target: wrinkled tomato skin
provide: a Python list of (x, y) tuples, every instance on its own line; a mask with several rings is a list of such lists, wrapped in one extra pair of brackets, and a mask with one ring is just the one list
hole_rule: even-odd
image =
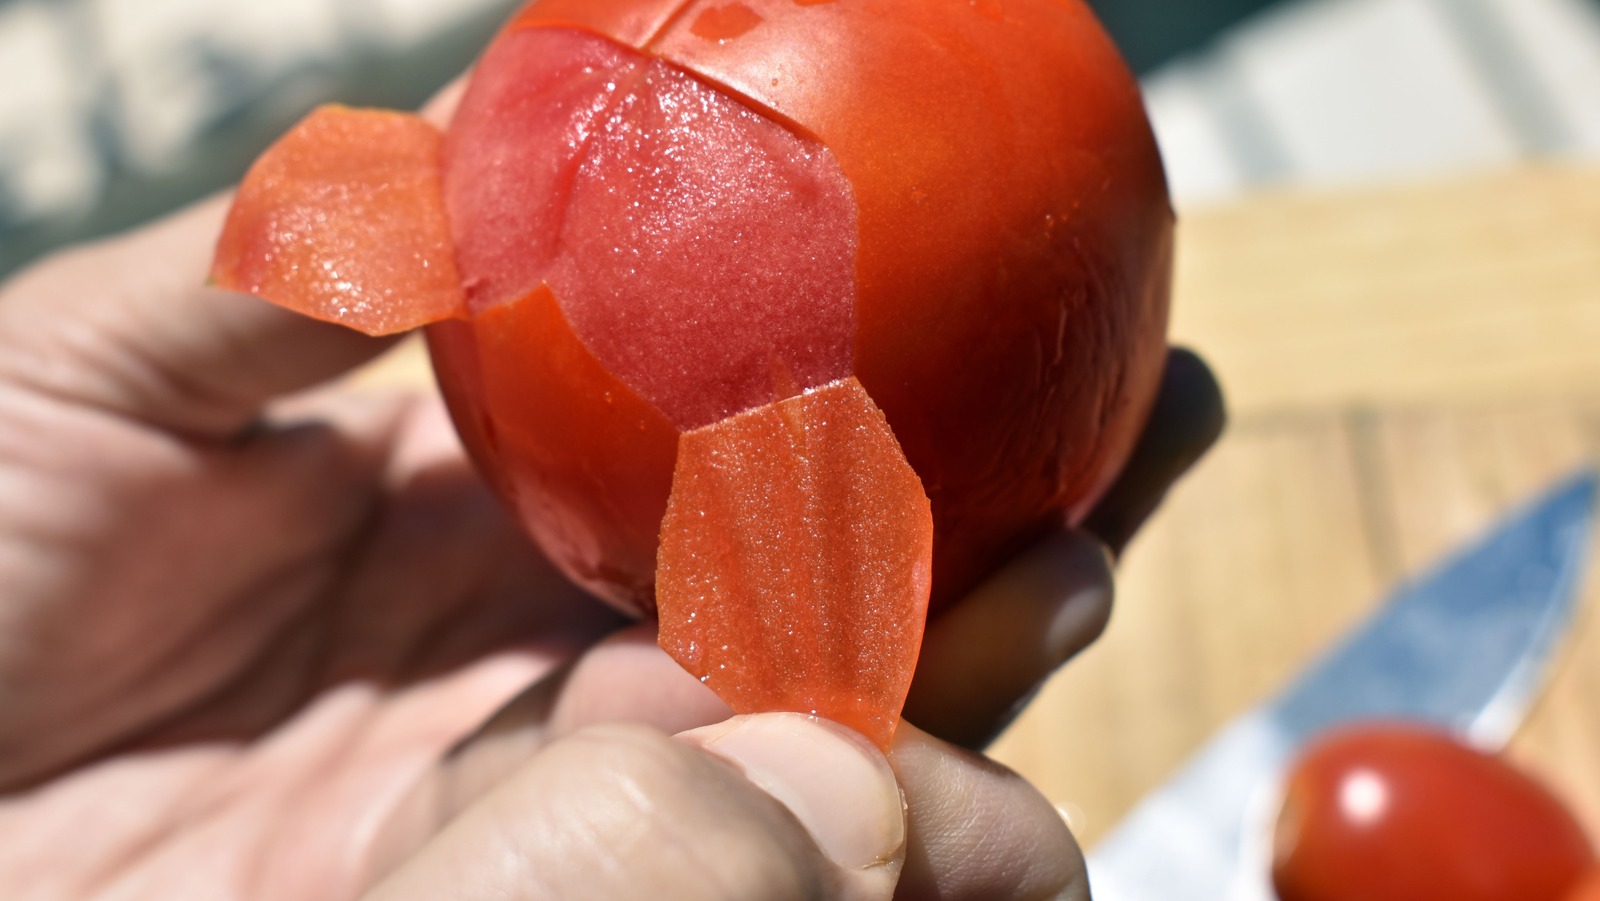
[(1281, 901), (1559, 901), (1594, 861), (1582, 828), (1560, 802), (1537, 782), (1498, 757), (1462, 745), (1448, 735), (1410, 724), (1367, 724), (1332, 733), (1309, 748), (1290, 774), (1276, 836), (1273, 883)]
[[(827, 149), (836, 158), (852, 192), (857, 218), (853, 372), (881, 408), (930, 497), (935, 523), (933, 607), (965, 592), (1007, 555), (1045, 528), (1082, 517), (1125, 462), (1153, 400), (1164, 352), (1174, 221), (1159, 156), (1134, 79), (1085, 4), (1073, 0), (541, 0), (516, 15), (504, 34), (535, 28), (573, 29), (597, 35), (682, 68)], [(595, 540), (549, 549), (560, 565), (591, 588), (646, 613), (659, 508), (653, 502), (624, 505), (641, 519), (620, 530), (647, 546), (613, 547), (606, 559), (590, 559)], [(549, 466), (576, 471), (597, 449), (585, 439), (550, 434), (538, 465), (503, 456), (498, 464), (515, 472), (490, 478), (500, 485), (551, 479)], [(446, 396), (459, 396), (457, 358), (494, 366), (482, 349), (435, 345)], [(567, 531), (595, 536), (611, 526), (583, 521)], [(570, 504), (549, 514), (582, 519), (586, 511)]]

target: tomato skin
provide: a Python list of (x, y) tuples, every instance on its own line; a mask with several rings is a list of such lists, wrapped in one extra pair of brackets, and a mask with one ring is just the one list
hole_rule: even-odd
[(854, 729), (888, 751), (918, 660), (929, 594), (933, 526), (928, 499), (881, 413), (853, 377), (730, 417), (683, 435), (662, 534), (658, 578), (659, 645), (738, 713), (792, 711), (821, 716)]
[[(882, 410), (930, 498), (935, 524), (934, 605), (956, 598), (1030, 537), (1051, 525), (1080, 519), (1122, 466), (1150, 408), (1164, 358), (1173, 218), (1159, 156), (1134, 79), (1084, 4), (1075, 0), (608, 0), (536, 0), (510, 21), (505, 36), (532, 29), (578, 29), (679, 67), (826, 148), (838, 160), (856, 208), (853, 372)], [(597, 505), (555, 503), (540, 514), (567, 520), (560, 532), (605, 538), (545, 545), (558, 564), (593, 591), (648, 612), (655, 533), (664, 505), (655, 501), (612, 504), (637, 520), (604, 522), (589, 516)], [(571, 441), (546, 428), (547, 440), (529, 459), (501, 454), (495, 484), (551, 483), (562, 470), (583, 470), (597, 447), (581, 435)], [(460, 371), (474, 366), (506, 368), (469, 341), (435, 342), (435, 358), (447, 397), (470, 393), (450, 384), (480, 378)], [(660, 468), (654, 441), (638, 467)], [(580, 409), (599, 398), (562, 399), (565, 409)], [(671, 477), (669, 469), (640, 479), (655, 487)], [(510, 414), (488, 404), (490, 420)], [(527, 521), (536, 536), (552, 530)]]
[(1413, 724), (1356, 725), (1324, 736), (1302, 755), (1288, 780), (1276, 835), (1272, 883), (1283, 901), (1558, 901), (1593, 862), (1593, 852), (1580, 826), (1560, 802), (1541, 785), (1500, 758), (1465, 746), (1448, 735)]

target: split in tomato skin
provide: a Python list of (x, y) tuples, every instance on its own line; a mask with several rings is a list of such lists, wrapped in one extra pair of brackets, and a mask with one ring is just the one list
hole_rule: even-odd
[(904, 703), (919, 654), (930, 588), (933, 524), (927, 498), (881, 413), (856, 379), (849, 378), (732, 417), (683, 435), (662, 535), (657, 594), (660, 645), (739, 713), (789, 711), (813, 714), (849, 726), (887, 749)]
[(1346, 728), (1320, 739), (1301, 756), (1289, 778), (1275, 838), (1273, 884), (1281, 901), (1543, 901), (1560, 899), (1594, 861), (1592, 849), (1575, 819), (1543, 786), (1498, 757), (1465, 746), (1451, 736), (1425, 727), (1399, 723), (1370, 723)]
[(264, 153), (241, 182), (217, 247), (211, 278), (215, 286), (265, 297), (304, 314), (376, 334), (393, 334), (464, 313), (464, 296), (443, 211), (439, 173), (441, 135), (433, 125), (409, 114), (329, 106), (316, 110)]

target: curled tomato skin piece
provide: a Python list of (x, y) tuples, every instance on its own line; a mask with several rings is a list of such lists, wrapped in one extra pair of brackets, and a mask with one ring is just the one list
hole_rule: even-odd
[(239, 186), (216, 251), (211, 278), (217, 287), (250, 293), (312, 317), (345, 325), (373, 335), (395, 334), (461, 314), (465, 301), (443, 204), (439, 165), (442, 135), (432, 124), (407, 113), (328, 106), (316, 110), (259, 157)]
[(508, 32), (489, 49), (452, 122), (443, 155), (445, 196), (472, 310), (480, 311), (547, 283), (578, 335), (605, 367), (684, 430), (775, 400), (790, 383), (804, 389), (848, 376), (852, 361), (855, 226), (849, 187), (825, 150), (675, 67), (584, 31), (546, 28)]
[(1499, 757), (1465, 746), (1447, 734), (1416, 725), (1381, 723), (1352, 727), (1330, 734), (1306, 750), (1290, 775), (1275, 838), (1273, 884), (1281, 901), (1536, 901), (1563, 898), (1595, 860), (1590, 844), (1572, 814), (1543, 786)]
[(880, 412), (857, 380), (850, 377), (688, 432), (683, 435), (662, 535), (658, 588), (659, 644), (739, 713), (789, 711), (821, 716), (850, 727), (887, 749), (903, 706), (919, 653), (929, 594), (933, 527), (927, 498)]

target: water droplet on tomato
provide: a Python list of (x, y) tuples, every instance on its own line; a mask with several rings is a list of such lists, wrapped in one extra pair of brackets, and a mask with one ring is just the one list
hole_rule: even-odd
[(691, 33), (700, 38), (722, 42), (735, 39), (749, 32), (764, 21), (761, 15), (749, 7), (741, 3), (731, 3), (724, 6), (708, 8), (701, 13), (690, 27)]

